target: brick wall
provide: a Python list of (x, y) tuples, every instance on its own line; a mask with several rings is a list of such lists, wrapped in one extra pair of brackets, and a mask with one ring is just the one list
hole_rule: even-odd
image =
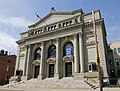
[(7, 55), (3, 56), (0, 56), (0, 85), (4, 85), (8, 83), (10, 78), (10, 77), (14, 75), (14, 70), (15, 66), (16, 56), (14, 55)]

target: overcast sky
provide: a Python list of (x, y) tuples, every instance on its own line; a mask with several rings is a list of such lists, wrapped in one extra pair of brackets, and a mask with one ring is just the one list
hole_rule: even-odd
[(27, 31), (28, 28), (27, 27), (28, 25), (35, 22), (36, 20), (35, 16), (36, 17), (35, 13), (36, 13), (42, 18), (50, 12), (51, 7), (53, 7), (57, 10), (55, 11), (67, 11), (74, 10), (82, 8), (84, 12), (89, 12), (93, 10), (100, 9), (103, 19), (104, 17), (106, 28), (107, 34), (107, 38), (108, 42), (116, 40), (120, 40), (120, 0), (1, 0), (0, 5), (0, 49), (4, 49), (7, 50), (12, 53), (10, 54), (15, 54), (17, 51), (17, 44), (14, 42), (19, 39), (20, 39), (20, 33), (23, 32)]

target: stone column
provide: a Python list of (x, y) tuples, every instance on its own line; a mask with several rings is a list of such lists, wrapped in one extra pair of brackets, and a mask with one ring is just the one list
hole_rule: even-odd
[(78, 41), (77, 34), (75, 34), (74, 37), (74, 60), (75, 66), (74, 64), (75, 72), (75, 73), (79, 73), (79, 64), (78, 51)]
[(44, 58), (45, 54), (44, 50), (45, 52), (44, 47), (44, 42), (42, 42), (41, 45), (41, 54), (40, 65), (40, 69), (38, 78), (41, 80), (44, 78), (44, 71), (43, 73), (44, 69)]
[(16, 63), (15, 67), (14, 76), (16, 76), (16, 70), (20, 69), (19, 68), (19, 63), (20, 59), (19, 61), (20, 56), (19, 58), (20, 54), (20, 47), (18, 46), (17, 56)]
[(84, 60), (83, 53), (84, 55), (83, 48), (83, 40), (82, 35), (83, 34), (79, 33), (79, 50), (80, 54), (79, 52), (80, 56), (79, 54), (80, 58), (80, 65), (81, 73), (85, 72), (84, 71)]
[(28, 66), (30, 66), (29, 62), (30, 64), (30, 60), (31, 50), (31, 45), (28, 45), (28, 47), (27, 58), (26, 71), (26, 79), (29, 79), (29, 71), (30, 67)]
[(26, 45), (25, 46), (25, 52), (26, 50), (25, 57), (24, 67), (23, 76), (27, 75), (26, 74), (26, 69), (27, 57), (27, 53), (28, 49)]
[(55, 68), (56, 66), (55, 71), (55, 79), (58, 80), (59, 78), (59, 65), (60, 61), (59, 63), (60, 59), (59, 61), (60, 57), (60, 42), (58, 37), (56, 40), (56, 64)]

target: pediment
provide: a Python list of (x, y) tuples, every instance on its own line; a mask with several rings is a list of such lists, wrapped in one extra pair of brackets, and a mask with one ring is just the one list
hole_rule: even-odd
[(73, 17), (77, 14), (80, 14), (81, 10), (82, 9), (70, 12), (54, 12), (50, 13), (46, 16), (40, 20), (33, 24), (27, 27), (37, 29), (41, 27), (45, 27), (44, 26), (52, 24), (58, 22), (68, 19)]

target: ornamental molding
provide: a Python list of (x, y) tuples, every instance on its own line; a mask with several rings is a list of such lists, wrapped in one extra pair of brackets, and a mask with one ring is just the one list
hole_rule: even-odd
[(25, 51), (25, 47), (20, 47), (20, 51)]
[(89, 31), (91, 32), (86, 32), (85, 35), (87, 37), (94, 37), (94, 31)]
[[(69, 26), (61, 27), (57, 29), (51, 31), (47, 31), (33, 36), (30, 36), (26, 37), (23, 39), (16, 41), (18, 44), (22, 42), (24, 42), (29, 39), (36, 38), (34, 37), (42, 36), (43, 34), (43, 36), (47, 34), (49, 34), (55, 32), (57, 33), (59, 31), (63, 31), (67, 29), (79, 27), (91, 25), (92, 25), (94, 24), (89, 22), (89, 25), (88, 22), (85, 23), (81, 22), (80, 22), (76, 24), (75, 23)], [(104, 20), (103, 19), (100, 19), (96, 20), (96, 23), (100, 23)]]
[(55, 64), (56, 60), (55, 58), (48, 58), (47, 61), (47, 63), (51, 64)]
[(64, 56), (63, 59), (63, 61), (68, 62), (72, 62), (73, 60), (73, 56)]
[(40, 60), (35, 60), (31, 63), (35, 65), (40, 65)]
[(24, 57), (26, 55), (24, 54), (20, 54), (20, 57)]
[(86, 46), (95, 45), (95, 41), (88, 41), (87, 43), (86, 41)]

